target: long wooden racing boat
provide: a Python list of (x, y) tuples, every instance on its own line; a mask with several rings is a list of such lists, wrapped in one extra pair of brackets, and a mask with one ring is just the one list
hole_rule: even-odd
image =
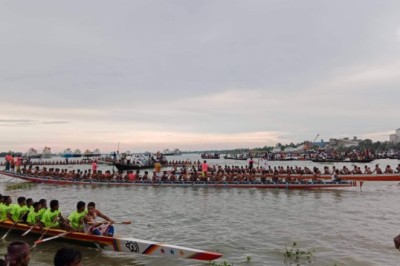
[(293, 182), (289, 183), (285, 182), (261, 182), (257, 181), (253, 182), (212, 182), (192, 181), (188, 182), (178, 181), (166, 181), (162, 182), (142, 181), (136, 181), (132, 182), (128, 181), (102, 181), (86, 179), (82, 180), (48, 177), (42, 177), (11, 172), (0, 171), (0, 174), (15, 178), (21, 179), (29, 182), (40, 183), (64, 185), (89, 185), (128, 186), (147, 186), (172, 187), (170, 186), (179, 187), (204, 187), (227, 188), (252, 188), (275, 189), (304, 189), (308, 190), (313, 189), (331, 189), (352, 187), (356, 186), (355, 182), (310, 182), (306, 181), (300, 182)]
[[(72, 232), (66, 233), (66, 231), (58, 229), (49, 229), (45, 235), (50, 237), (63, 235), (59, 239), (63, 241), (72, 242), (72, 243), (100, 249), (126, 253), (137, 254), (175, 258), (190, 259), (210, 261), (220, 258), (223, 254), (207, 251), (162, 243), (133, 238), (127, 238), (113, 237), (90, 235), (79, 232)], [(19, 223), (15, 224), (11, 221), (7, 220), (7, 221), (0, 222), (0, 229), (6, 231), (12, 227), (12, 232), (19, 232), (20, 235), (30, 229), (30, 226), (25, 224)], [(42, 235), (42, 231), (38, 228), (34, 227), (30, 232), (30, 234), (38, 236)], [(44, 242), (42, 245), (46, 245)]]
[[(395, 173), (393, 174), (339, 174), (339, 178), (342, 180), (353, 181), (400, 181), (400, 173)], [(331, 175), (323, 174), (319, 175), (307, 174), (299, 175), (301, 174), (291, 174), (291, 178), (294, 179), (304, 180), (305, 179), (310, 179), (308, 180), (317, 179), (329, 180), (332, 178)], [(288, 174), (279, 174), (278, 177), (281, 178), (286, 178)], [(270, 174), (269, 173), (268, 177), (272, 177), (274, 175)]]

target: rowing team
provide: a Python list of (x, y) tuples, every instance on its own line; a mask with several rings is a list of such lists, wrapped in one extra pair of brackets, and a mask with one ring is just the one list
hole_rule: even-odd
[[(46, 198), (34, 203), (31, 198), (19, 197), (17, 199), (17, 203), (13, 204), (10, 196), (4, 196), (0, 195), (0, 221), (11, 220), (14, 224), (19, 223), (25, 223), (32, 227), (39, 227), (42, 231), (50, 229), (62, 229), (70, 231), (84, 232), (88, 234), (108, 236), (113, 236), (114, 232), (114, 227), (111, 225), (115, 223), (115, 221), (111, 219), (100, 211), (96, 209), (95, 203), (90, 201), (87, 205), (87, 209), (84, 201), (78, 201), (76, 210), (69, 215), (68, 218), (64, 217), (59, 209), (59, 204), (58, 200), (51, 200), (49, 209), (47, 206)], [(104, 221), (98, 221), (98, 217), (104, 219)]]

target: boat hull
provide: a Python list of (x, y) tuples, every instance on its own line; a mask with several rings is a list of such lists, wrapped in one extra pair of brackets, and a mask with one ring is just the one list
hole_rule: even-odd
[[(223, 254), (213, 252), (162, 243), (133, 238), (124, 238), (114, 237), (98, 236), (77, 232), (72, 232), (58, 239), (62, 241), (72, 242), (80, 245), (107, 250), (118, 252), (166, 257), (174, 258), (191, 259), (211, 261), (220, 258)], [(18, 223), (13, 228), (13, 230), (21, 233), (27, 231), (30, 227), (27, 225)], [(46, 233), (46, 237), (56, 236), (65, 232), (64, 230), (54, 229), (49, 229)], [(7, 230), (13, 226), (13, 221), (5, 221), (0, 223), (0, 229)], [(30, 234), (35, 235), (41, 235), (42, 231), (38, 228), (33, 228)], [(45, 245), (48, 243), (44, 243), (40, 245)]]
[(200, 182), (202, 181), (186, 182), (178, 181), (174, 182), (170, 181), (162, 182), (140, 181), (128, 182), (130, 181), (106, 181), (84, 180), (65, 179), (49, 177), (38, 177), (27, 175), (8, 172), (4, 171), (0, 171), (1, 174), (31, 182), (64, 185), (73, 185), (116, 186), (143, 186), (166, 187), (199, 187), (222, 188), (243, 188), (276, 189), (301, 189), (305, 190), (322, 189), (328, 189), (347, 188), (356, 186), (354, 182), (295, 182), (291, 183), (281, 182), (274, 183), (270, 182), (263, 183), (259, 182)]
[[(352, 181), (400, 181), (400, 172), (395, 174), (350, 174), (346, 175), (340, 174), (339, 177), (341, 180)], [(318, 179), (329, 180), (331, 179), (331, 175), (317, 175), (307, 174), (303, 175), (297, 174), (291, 174), (291, 178), (294, 179), (304, 180), (307, 179)], [(281, 174), (277, 176), (280, 178), (285, 178), (288, 176), (285, 174)], [(272, 178), (272, 174), (267, 176)]]
[(145, 165), (129, 164), (113, 163), (114, 166), (120, 171), (135, 170), (146, 169), (150, 169), (154, 167), (154, 165)]

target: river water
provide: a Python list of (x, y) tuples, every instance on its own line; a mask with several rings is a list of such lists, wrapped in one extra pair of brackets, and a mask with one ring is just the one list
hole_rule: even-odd
[[(263, 189), (246, 189), (159, 187), (103, 187), (81, 186), (60, 186), (40, 184), (25, 184), (0, 175), (0, 193), (12, 196), (13, 200), (22, 195), (37, 200), (41, 198), (60, 200), (60, 209), (66, 215), (73, 211), (77, 201), (95, 201), (99, 209), (116, 220), (133, 220), (133, 225), (116, 225), (116, 234), (127, 237), (133, 237), (219, 252), (225, 255), (217, 262), (238, 265), (285, 265), (284, 258), (285, 247), (297, 242), (297, 248), (303, 251), (315, 250), (310, 262), (302, 260), (301, 265), (399, 265), (400, 253), (394, 248), (393, 237), (400, 232), (400, 213), (397, 205), (400, 200), (400, 185), (396, 182), (375, 182), (365, 183), (363, 187), (341, 190), (300, 191)], [(135, 255), (118, 254), (111, 252), (100, 252), (96, 250), (78, 246), (71, 246), (82, 250), (84, 265), (208, 265), (208, 263), (189, 260), (167, 259)], [(52, 241), (38, 246), (32, 251), (31, 265), (52, 265), (53, 257), (57, 249), (65, 245), (62, 241)], [(310, 162), (295, 162), (270, 162), (271, 166), (313, 166), (318, 165)], [(379, 160), (369, 164), (372, 168), (377, 162), (383, 167), (389, 164), (395, 168), (399, 160)], [(10, 235), (5, 242), (0, 242), (0, 255), (4, 254), (6, 245), (10, 241), (22, 238), (17, 235)], [(233, 161), (219, 160), (208, 160), (209, 164), (231, 165)], [(171, 158), (195, 160), (200, 159), (199, 155), (184, 155)], [(31, 245), (36, 238), (32, 236), (26, 239)], [(79, 165), (80, 170), (89, 169), (89, 165)], [(236, 160), (235, 165), (246, 164)], [(76, 165), (62, 168), (78, 168)], [(109, 166), (101, 166), (102, 169), (110, 169)], [(339, 168), (343, 164), (334, 164)]]

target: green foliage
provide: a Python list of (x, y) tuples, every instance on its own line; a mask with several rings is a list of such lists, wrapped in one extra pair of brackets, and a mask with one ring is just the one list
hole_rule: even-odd
[[(208, 265), (213, 266), (232, 266), (235, 264), (225, 261), (213, 261)], [(250, 263), (251, 261), (251, 256), (246, 256), (246, 263)]]
[(297, 243), (293, 242), (292, 246), (289, 250), (285, 245), (286, 252), (285, 250), (284, 257), (284, 262), (289, 265), (294, 264), (299, 265), (306, 262), (311, 263), (314, 256), (315, 250), (302, 250), (298, 248), (297, 247)]
[(231, 264), (225, 261), (221, 262), (212, 261), (211, 263), (210, 261), (210, 266), (233, 266), (233, 264)]

